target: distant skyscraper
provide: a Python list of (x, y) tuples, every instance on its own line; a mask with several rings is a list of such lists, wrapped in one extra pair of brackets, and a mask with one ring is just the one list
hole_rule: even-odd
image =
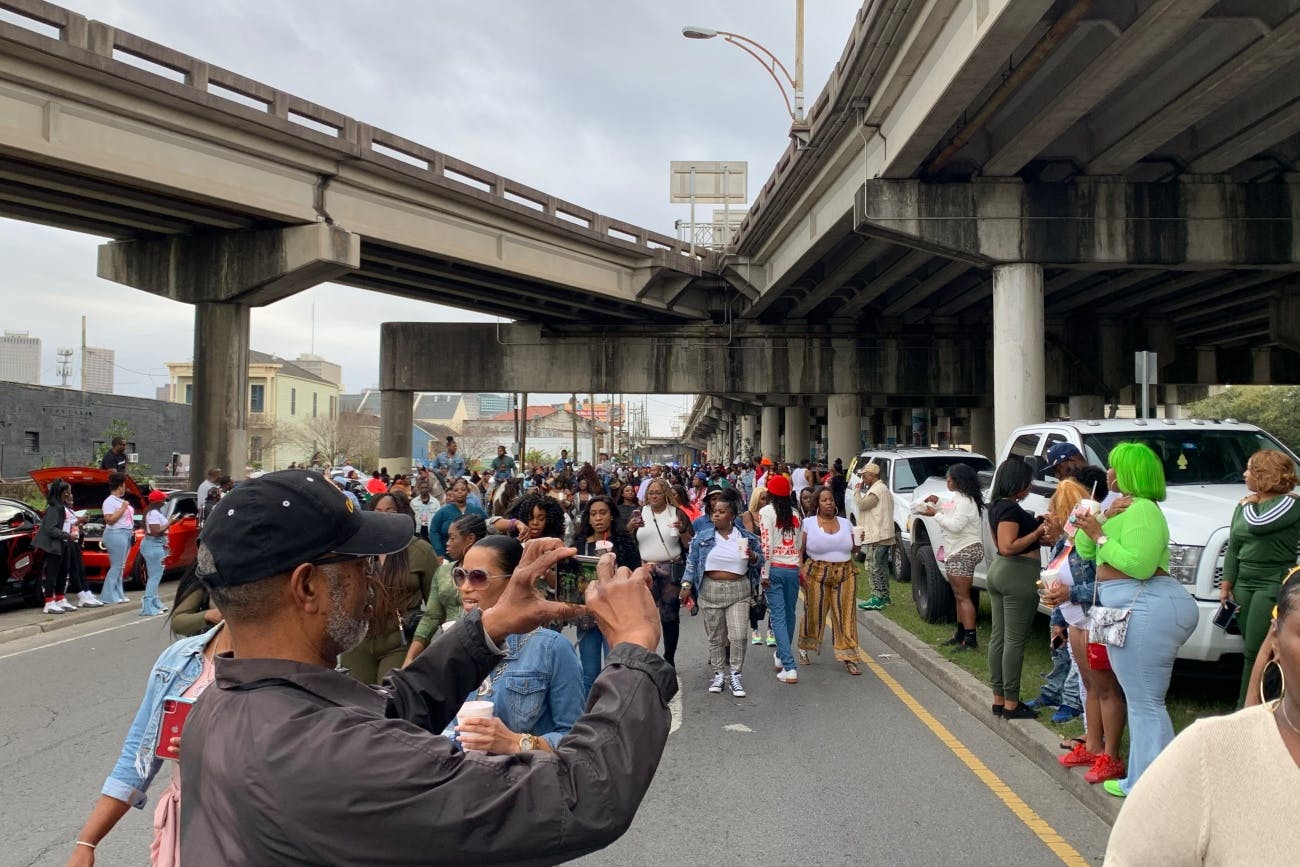
[(83, 352), (81, 373), (84, 391), (112, 394), (114, 389), (115, 350), (92, 347), (84, 347)]
[(27, 332), (6, 331), (0, 339), (0, 380), (36, 385), (40, 384), (41, 356), (41, 342), (39, 338), (30, 337)]

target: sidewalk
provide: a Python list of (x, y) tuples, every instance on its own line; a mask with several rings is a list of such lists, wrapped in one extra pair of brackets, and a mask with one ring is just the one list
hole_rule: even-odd
[(1121, 800), (1105, 793), (1101, 786), (1093, 786), (1084, 781), (1082, 771), (1062, 767), (1057, 759), (1064, 752), (1059, 749), (1060, 737), (1036, 721), (1003, 721), (992, 716), (990, 688), (962, 669), (946, 660), (935, 650), (893, 622), (872, 612), (859, 612), (859, 624), (886, 644), (965, 709), (1025, 756), (1107, 824), (1113, 825), (1122, 804)]
[(133, 599), (132, 603), (106, 605), (96, 608), (82, 608), (58, 615), (46, 614), (38, 607), (23, 607), (0, 611), (0, 644), (112, 616), (116, 614), (139, 613), (139, 601)]

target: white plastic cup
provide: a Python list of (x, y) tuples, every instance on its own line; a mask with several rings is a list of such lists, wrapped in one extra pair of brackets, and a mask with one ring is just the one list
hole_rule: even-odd
[(1040, 575), (1038, 593), (1039, 597), (1044, 597), (1059, 585), (1060, 571), (1056, 568), (1041, 570)]
[(606, 540), (597, 540), (594, 546), (599, 555), (613, 551), (613, 545), (612, 541)]
[(863, 545), (865, 542), (865, 528), (855, 525), (852, 529), (852, 533), (854, 545), (859, 546)]
[(744, 558), (748, 556), (749, 548), (749, 544), (747, 538), (741, 537), (738, 541), (737, 545), (741, 557)]
[(490, 701), (480, 700), (471, 700), (463, 703), (457, 714), (458, 721), (473, 718), (490, 718), (495, 716), (494, 704)]
[(1077, 508), (1081, 511), (1086, 510), (1095, 516), (1101, 514), (1101, 507), (1099, 502), (1089, 498), (1081, 499)]

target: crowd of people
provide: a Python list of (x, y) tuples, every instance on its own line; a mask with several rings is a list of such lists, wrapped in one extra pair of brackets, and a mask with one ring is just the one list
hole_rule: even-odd
[[(389, 693), (352, 693), (336, 682), (326, 698), (447, 738), (434, 752), (444, 764), (472, 754), (508, 756), (539, 752), (617, 763), (580, 723), (585, 713), (625, 714), (626, 684), (601, 690), (610, 669), (640, 671), (658, 700), (670, 691), (661, 671), (627, 649), (598, 606), (580, 609), (565, 588), (636, 574), (625, 600), (644, 615), (632, 642), (663, 665), (677, 666), (681, 618), (701, 613), (707, 649), (700, 689), (745, 698), (745, 662), (755, 646), (772, 648), (775, 680), (790, 686), (821, 651), (829, 624), (834, 658), (851, 677), (861, 674), (856, 611), (889, 606), (894, 540), (891, 495), (873, 462), (861, 468), (861, 483), (850, 486), (841, 468), (772, 461), (691, 467), (574, 464), (565, 455), (552, 466), (520, 468), (501, 451), (483, 473), (459, 466), (451, 442), (446, 455), (407, 478), (378, 471), (362, 486), (337, 492), (349, 515), (384, 516), (385, 542), (363, 550), (335, 544), (281, 560), (273, 594), (254, 579), (271, 569), (239, 551), (232, 538), (238, 505), (263, 496), (307, 497), (314, 472), (295, 469), (239, 484), (207, 521), (199, 561), (179, 585), (169, 619), (179, 639), (159, 659), (119, 760), (78, 840), (71, 863), (93, 864), (94, 847), (131, 806), (141, 807), (153, 778), (181, 748), (158, 724), (167, 697), (194, 698), (226, 676), (234, 693), (267, 677), (297, 678), (318, 697), (312, 675), (221, 661), (221, 654), (267, 643), (258, 605), (280, 604), (280, 619), (321, 639), (287, 657), (338, 670), (359, 687), (388, 684)], [(1248, 649), (1240, 699), (1249, 709), (1220, 723), (1196, 725), (1176, 741), (1164, 702), (1176, 654), (1198, 622), (1196, 603), (1169, 573), (1163, 466), (1147, 446), (1123, 443), (1109, 452), (1107, 468), (1089, 466), (1075, 447), (1062, 443), (1048, 452), (1048, 468), (1059, 479), (1046, 514), (1033, 516), (1021, 506), (1034, 481), (1028, 464), (1011, 458), (997, 468), (987, 500), (971, 468), (956, 463), (947, 474), (948, 493), (917, 505), (942, 528), (946, 572), (957, 602), (953, 650), (978, 650), (971, 579), (985, 555), (981, 524), (986, 520), (994, 549), (987, 584), (993, 626), (987, 649), (994, 715), (1006, 721), (1035, 718), (1044, 704), (1085, 719), (1085, 736), (1069, 744), (1060, 764), (1085, 769), (1085, 778), (1135, 805), (1120, 816), (1159, 814), (1164, 834), (1185, 846), (1195, 834), (1162, 808), (1170, 798), (1208, 801), (1212, 793), (1188, 787), (1193, 763), (1224, 759), (1217, 746), (1240, 728), (1268, 741), (1228, 752), (1246, 769), (1300, 751), (1300, 703), (1271, 684), (1300, 676), (1300, 619), (1293, 615), (1300, 580), (1292, 581), (1300, 526), (1295, 467), (1278, 451), (1253, 454), (1245, 473), (1250, 495), (1236, 508), (1223, 576), (1222, 599), (1233, 604)], [(179, 800), (189, 765), (202, 762), (207, 776), (226, 753), (200, 746), (174, 766), (156, 807), (154, 864), (190, 862)], [(1040, 602), (1052, 608), (1055, 670), (1037, 699), (1022, 702), (1024, 651)], [(1133, 819), (1117, 825), (1115, 851), (1157, 851)], [(368, 591), (343, 588), (326, 567), (355, 563)], [(488, 613), (526, 603), (530, 613), (488, 630)], [(857, 559), (866, 565), (872, 596), (859, 603)], [(212, 731), (214, 713), (240, 713), (232, 692), (202, 725)], [(1248, 822), (1253, 813), (1232, 810), (1217, 823)], [(632, 789), (649, 783), (645, 768), (629, 775)], [(252, 549), (263, 537), (240, 525)], [(191, 834), (212, 843), (213, 827)], [(204, 805), (218, 796), (209, 780)], [(388, 695), (376, 705), (361, 695)]]

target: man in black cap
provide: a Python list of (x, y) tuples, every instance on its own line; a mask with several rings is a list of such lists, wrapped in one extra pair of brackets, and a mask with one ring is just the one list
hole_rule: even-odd
[[(573, 551), (550, 539), (531, 543), (496, 605), (467, 614), (378, 691), (335, 670), (337, 656), (363, 639), (373, 606), (379, 557), (401, 551), (413, 538), (409, 516), (361, 511), (324, 477), (311, 471), (281, 471), (242, 484), (224, 499), (204, 526), (196, 569), (226, 619), (234, 654), (216, 657), (216, 681), (195, 706), (182, 735), (181, 859), (190, 867), (241, 864), (299, 865), (404, 863), (551, 864), (577, 857), (609, 844), (626, 830), (653, 776), (669, 730), (668, 701), (676, 690), (674, 670), (653, 651), (660, 639), (659, 617), (642, 572), (615, 571), (612, 555), (602, 559), (584, 607), (544, 601), (534, 590), (536, 579)], [(606, 666), (591, 692), (587, 711), (553, 753), (494, 755), (462, 752), (440, 733), (467, 697), (500, 662), (506, 636), (590, 612), (611, 644)]]
[(1061, 480), (1071, 477), (1080, 469), (1087, 466), (1087, 461), (1077, 447), (1072, 444), (1064, 442), (1058, 442), (1049, 447), (1045, 456), (1045, 469), (1054, 473), (1057, 479)]

